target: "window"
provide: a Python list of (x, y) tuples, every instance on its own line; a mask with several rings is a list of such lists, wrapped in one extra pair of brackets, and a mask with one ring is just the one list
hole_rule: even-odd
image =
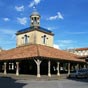
[(43, 42), (44, 45), (46, 42), (46, 35), (44, 35)]
[(14, 70), (14, 63), (9, 63), (9, 70)]
[(36, 21), (36, 17), (34, 17), (34, 21)]
[(33, 21), (33, 16), (32, 19)]
[(45, 34), (43, 37), (42, 35), (43, 44), (46, 44), (46, 40), (47, 38)]
[(34, 23), (37, 23), (37, 20), (35, 16), (34, 19)]
[(25, 35), (24, 36), (24, 43), (27, 44), (28, 44), (28, 40), (29, 36)]

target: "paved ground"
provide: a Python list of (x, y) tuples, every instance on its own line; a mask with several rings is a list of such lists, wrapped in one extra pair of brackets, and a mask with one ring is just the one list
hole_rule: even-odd
[(66, 78), (67, 76), (67, 74), (61, 74), (61, 76), (59, 78), (57, 75), (53, 75), (50, 77), (49, 77), (46, 75), (41, 75), (41, 78), (37, 78), (37, 76), (35, 75), (25, 75), (21, 74), (18, 76), (17, 76), (14, 74), (9, 74), (5, 75), (2, 73), (0, 73), (0, 77), (10, 77), (17, 80), (17, 79), (26, 80), (57, 80), (62, 78)]
[(88, 82), (77, 81), (75, 80), (61, 79), (63, 80), (59, 80), (47, 81), (30, 81), (20, 80), (16, 82), (22, 83), (26, 83), (26, 85), (22, 87), (25, 88), (88, 88)]
[(0, 88), (88, 88), (88, 79), (65, 79), (61, 78), (57, 80), (53, 79), (54, 80), (50, 79), (52, 80), (47, 80), (43, 79), (45, 80), (41, 79), (36, 80), (32, 79), (33, 80), (28, 79), (22, 80), (24, 79), (19, 80), (21, 79), (15, 79), (11, 77), (0, 77)]

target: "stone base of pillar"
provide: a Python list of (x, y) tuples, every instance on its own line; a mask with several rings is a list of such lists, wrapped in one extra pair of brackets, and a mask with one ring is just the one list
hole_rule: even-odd
[(67, 75), (69, 76), (70, 75), (70, 71)]
[(16, 73), (16, 76), (19, 76), (19, 73)]
[(48, 74), (49, 77), (51, 77), (51, 74)]
[(60, 76), (60, 73), (57, 73), (57, 76)]
[(8, 73), (4, 72), (4, 76), (5, 75)]
[(37, 77), (40, 78), (41, 77), (40, 74), (37, 74)]

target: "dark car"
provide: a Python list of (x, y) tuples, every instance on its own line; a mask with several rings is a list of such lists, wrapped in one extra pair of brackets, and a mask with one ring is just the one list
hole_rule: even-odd
[(71, 77), (79, 78), (88, 78), (88, 69), (80, 69), (75, 72), (68, 75), (70, 76), (67, 76), (73, 78)]

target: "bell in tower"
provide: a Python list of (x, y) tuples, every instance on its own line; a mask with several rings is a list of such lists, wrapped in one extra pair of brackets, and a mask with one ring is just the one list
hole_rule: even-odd
[(37, 27), (40, 26), (40, 17), (39, 13), (35, 10), (34, 10), (30, 17), (31, 23), (30, 27), (31, 26)]

